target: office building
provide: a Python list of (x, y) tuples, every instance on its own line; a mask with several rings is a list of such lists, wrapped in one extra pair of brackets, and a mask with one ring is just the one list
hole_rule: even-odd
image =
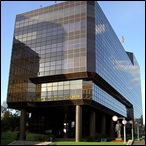
[(67, 1), (19, 14), (16, 17), (14, 33), (9, 80), (7, 102), (9, 107), (12, 108), (21, 110), (20, 129), (20, 139), (24, 139), (26, 113), (30, 113), (29, 129), (31, 132), (40, 133), (49, 133), (59, 137), (75, 138), (75, 141), (80, 141), (82, 137), (90, 136), (94, 138), (96, 134), (101, 134), (109, 136), (115, 136), (114, 127), (115, 123), (111, 120), (113, 115), (124, 117), (128, 120), (141, 117), (142, 113), (142, 105), (140, 79), (139, 66), (132, 52), (126, 52), (117, 36), (97, 2), (93, 1)]

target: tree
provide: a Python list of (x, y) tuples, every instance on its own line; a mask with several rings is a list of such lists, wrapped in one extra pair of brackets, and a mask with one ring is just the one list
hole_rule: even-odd
[(4, 112), (5, 112), (9, 109), (6, 107), (8, 107), (6, 102), (4, 100), (3, 103), (1, 106), (1, 113)]
[(3, 117), (1, 117), (1, 127), (2, 131), (6, 131), (10, 130), (12, 131), (17, 130), (15, 129), (19, 127), (20, 119), (20, 112), (19, 110), (9, 109), (7, 106), (6, 102), (3, 102), (3, 105), (1, 105), (1, 116), (3, 113)]

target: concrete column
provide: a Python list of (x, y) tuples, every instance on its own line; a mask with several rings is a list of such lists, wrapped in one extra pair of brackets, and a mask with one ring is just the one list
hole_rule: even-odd
[(102, 119), (101, 124), (101, 134), (106, 134), (106, 119), (105, 115), (102, 115), (102, 117), (101, 121)]
[(82, 134), (82, 107), (80, 105), (76, 105), (76, 116), (75, 114), (76, 118), (76, 126), (75, 137), (75, 141), (78, 142), (81, 140)]
[(20, 128), (19, 133), (20, 131), (19, 140), (24, 140), (25, 138), (25, 132), (26, 118), (26, 110), (24, 109), (21, 110), (20, 123)]
[(95, 118), (96, 120), (95, 115), (95, 111), (92, 110), (90, 113), (90, 136), (94, 138), (95, 138), (96, 127), (95, 124), (96, 123)]

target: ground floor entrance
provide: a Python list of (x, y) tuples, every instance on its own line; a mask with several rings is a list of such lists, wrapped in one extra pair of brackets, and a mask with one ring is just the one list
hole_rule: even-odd
[(30, 115), (31, 115), (29, 121), (29, 127), (28, 127), (30, 131), (36, 133), (49, 134), (53, 135), (58, 138), (75, 138), (77, 142), (78, 141), (85, 137), (93, 137), (93, 138), (98, 134), (102, 134), (102, 135), (114, 137), (115, 136), (114, 129), (114, 123), (112, 120), (111, 116), (103, 112), (89, 106), (85, 105), (74, 105), (70, 106), (60, 106), (56, 107), (40, 108), (33, 110)]

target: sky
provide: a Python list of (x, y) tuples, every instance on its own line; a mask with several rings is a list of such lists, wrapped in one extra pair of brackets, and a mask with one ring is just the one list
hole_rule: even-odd
[[(123, 36), (125, 40), (123, 44), (123, 46), (126, 51), (133, 52), (137, 60), (140, 67), (141, 86), (143, 110), (143, 115), (144, 123), (145, 125), (145, 2), (143, 1), (98, 1), (99, 4), (106, 16), (118, 37), (121, 41), (122, 36)], [(40, 4), (43, 7), (50, 5), (55, 4), (55, 1), (2, 1), (1, 4), (1, 104), (5, 101), (6, 101), (8, 82), (10, 63), (12, 44), (13, 34), (14, 30), (15, 18), (17, 14), (23, 13), (31, 10), (40, 8)], [(58, 4), (61, 1), (57, 1)]]

